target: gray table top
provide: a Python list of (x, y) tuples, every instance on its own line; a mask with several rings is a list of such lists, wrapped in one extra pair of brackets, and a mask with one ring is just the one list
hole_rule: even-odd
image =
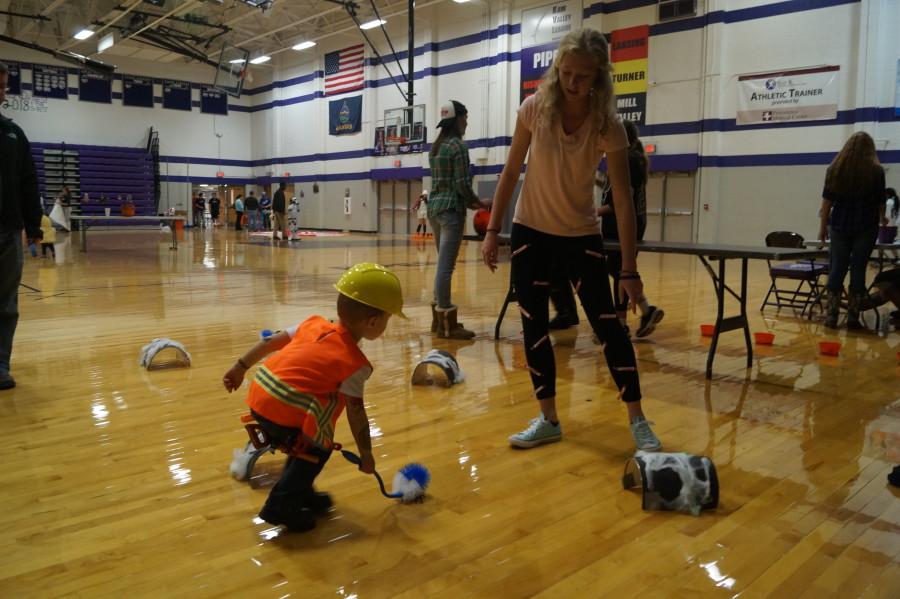
[[(823, 249), (805, 248), (787, 248), (746, 246), (722, 244), (660, 241), (639, 241), (636, 248), (641, 252), (683, 254), (721, 258), (737, 258), (783, 260), (791, 260), (808, 259), (827, 256), (827, 252)], [(619, 249), (618, 241), (604, 240), (604, 248)]]
[(187, 218), (183, 216), (163, 216), (141, 215), (130, 216), (112, 215), (108, 216), (102, 215), (74, 215), (69, 217), (72, 220), (136, 220), (153, 221), (168, 220), (172, 221), (179, 220), (187, 221)]
[[(900, 250), (900, 240), (893, 243), (876, 243), (874, 247), (879, 250)], [(830, 241), (812, 240), (803, 242), (805, 246), (813, 248), (825, 248), (830, 247)]]

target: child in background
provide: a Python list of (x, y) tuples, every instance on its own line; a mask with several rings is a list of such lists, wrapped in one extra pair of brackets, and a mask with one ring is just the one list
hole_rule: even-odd
[(54, 244), (56, 239), (56, 233), (51, 220), (47, 214), (43, 214), (41, 219), (41, 223), (40, 227), (43, 234), (43, 237), (41, 241), (41, 248), (42, 258), (46, 258), (47, 249), (49, 249), (51, 253), (51, 257), (55, 260), (55, 248)]
[(418, 221), (416, 232), (417, 235), (425, 236), (427, 232), (427, 226), (428, 194), (428, 190), (423, 190), (413, 207), (413, 209), (416, 213)]
[(287, 219), (288, 239), (294, 241), (301, 241), (299, 220), (300, 208), (299, 203), (296, 197), (292, 197), (287, 208)]
[(263, 339), (241, 357), (223, 376), (224, 387), (230, 392), (240, 387), (248, 369), (268, 355), (251, 383), (246, 401), (254, 417), (268, 436), (273, 447), (289, 448), (289, 457), (279, 481), (272, 490), (258, 517), (273, 525), (284, 525), (291, 531), (307, 531), (315, 527), (315, 516), (328, 510), (333, 502), (328, 494), (314, 492), (313, 483), (329, 458), (334, 446), (333, 436), (336, 423), (346, 405), (348, 421), (362, 460), (359, 470), (369, 474), (375, 470), (368, 419), (363, 402), (363, 387), (373, 370), (358, 344), (363, 339), (375, 340), (382, 335), (392, 314), (405, 318), (400, 280), (390, 269), (372, 263), (361, 263), (347, 270), (336, 283), (338, 323), (314, 315), (300, 324)]

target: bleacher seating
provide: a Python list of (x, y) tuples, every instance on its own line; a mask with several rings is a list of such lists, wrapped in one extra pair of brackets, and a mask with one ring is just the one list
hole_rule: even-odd
[[(63, 144), (32, 143), (32, 153), (38, 170), (40, 191), (47, 202), (53, 201), (61, 186), (56, 165), (57, 155), (64, 154), (68, 156), (77, 155), (77, 174), (78, 186), (71, 186), (72, 192), (83, 199), (84, 194), (88, 194), (88, 200), (81, 203), (81, 213), (85, 215), (103, 215), (106, 208), (111, 208), (111, 215), (121, 215), (121, 205), (129, 198), (134, 205), (136, 215), (156, 215), (156, 203), (154, 191), (154, 167), (151, 155), (143, 148), (134, 148), (99, 146), (77, 146), (77, 151), (74, 146)], [(110, 224), (129, 225), (130, 221), (110, 221)], [(132, 224), (147, 226), (145, 222), (137, 221)], [(66, 174), (67, 182), (71, 175)]]

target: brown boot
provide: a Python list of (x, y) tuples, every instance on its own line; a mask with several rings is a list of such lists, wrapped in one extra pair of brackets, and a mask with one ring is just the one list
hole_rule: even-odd
[(472, 331), (465, 329), (463, 325), (457, 321), (458, 307), (453, 305), (451, 308), (444, 309), (439, 307), (434, 308), (439, 318), (437, 334), (439, 338), (466, 340), (473, 338), (476, 334)]
[(865, 328), (860, 321), (859, 317), (862, 301), (865, 296), (861, 294), (852, 294), (849, 299), (847, 315), (847, 330), (861, 330)]
[(437, 304), (433, 302), (431, 304), (432, 321), (431, 324), (431, 333), (437, 333), (439, 329), (440, 318), (436, 310)]

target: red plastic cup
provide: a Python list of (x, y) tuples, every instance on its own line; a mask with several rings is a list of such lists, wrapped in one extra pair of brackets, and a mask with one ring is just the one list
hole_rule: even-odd
[(710, 337), (714, 335), (715, 329), (715, 325), (711, 324), (700, 324), (701, 335), (705, 337)]
[(755, 332), (754, 337), (756, 344), (761, 345), (772, 345), (774, 340), (775, 335), (773, 333), (765, 332)]
[(841, 342), (822, 341), (818, 343), (820, 354), (827, 356), (838, 356), (840, 351), (841, 346)]

